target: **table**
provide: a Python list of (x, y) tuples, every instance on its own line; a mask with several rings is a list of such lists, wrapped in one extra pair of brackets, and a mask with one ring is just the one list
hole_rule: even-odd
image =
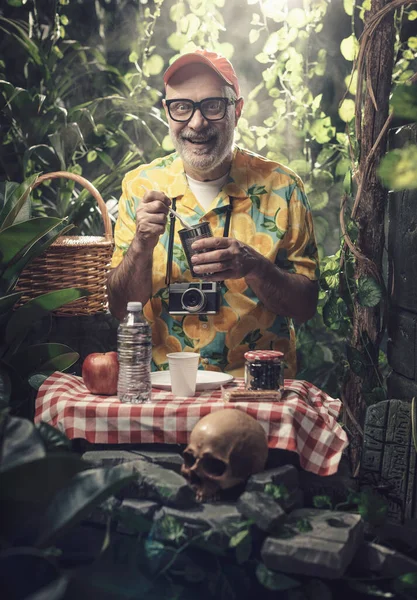
[[(266, 432), (269, 448), (293, 451), (299, 455), (301, 467), (316, 474), (325, 476), (334, 474), (337, 470), (342, 453), (348, 442), (346, 433), (337, 421), (341, 407), (341, 400), (332, 398), (311, 383), (299, 380), (285, 380), (283, 396), (281, 402), (238, 402), (228, 403), (222, 400), (222, 390), (210, 390), (196, 393), (193, 398), (176, 398), (168, 391), (153, 389), (150, 404), (122, 404), (116, 396), (97, 396), (88, 391), (80, 377), (59, 372), (55, 372), (46, 379), (39, 390), (36, 401), (35, 422), (45, 421), (62, 431), (71, 439), (82, 438), (91, 443), (126, 444), (154, 443), (175, 444), (187, 444), (191, 431), (199, 419), (211, 412), (226, 408), (243, 410), (260, 422)], [(236, 379), (226, 388), (244, 388), (243, 379)]]

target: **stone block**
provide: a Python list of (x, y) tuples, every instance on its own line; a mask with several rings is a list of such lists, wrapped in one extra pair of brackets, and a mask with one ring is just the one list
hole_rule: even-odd
[(361, 482), (365, 484), (383, 486), (388, 503), (388, 519), (402, 522), (405, 518), (414, 518), (416, 514), (416, 453), (412, 442), (410, 412), (411, 403), (403, 400), (392, 399), (380, 402), (368, 408), (366, 415), (364, 433), (364, 440), (361, 469)]
[(417, 562), (409, 557), (392, 549), (376, 544), (368, 542), (364, 542), (358, 549), (354, 557), (350, 567), (356, 573), (369, 575), (369, 571), (385, 578), (395, 578), (407, 573), (417, 572)]
[(346, 500), (350, 491), (357, 489), (357, 483), (349, 476), (336, 473), (334, 475), (323, 477), (307, 471), (300, 471), (299, 475), (300, 479), (300, 487), (304, 495), (304, 507), (314, 507), (314, 498), (317, 496), (328, 496), (333, 506)]
[(299, 509), (292, 512), (288, 517), (282, 536), (270, 536), (265, 540), (261, 550), (262, 560), (269, 569), (290, 573), (322, 578), (334, 579), (343, 576), (356, 551), (363, 541), (363, 523), (359, 515), (344, 512), (313, 509)]
[(167, 450), (152, 450), (144, 447), (135, 449), (123, 450), (112, 449), (106, 450), (91, 450), (84, 453), (81, 457), (95, 466), (114, 466), (121, 463), (136, 460), (145, 460), (176, 472), (179, 474), (183, 463), (183, 458), (178, 452)]
[(417, 315), (403, 311), (393, 309), (390, 313), (388, 323), (388, 333), (389, 337), (387, 349), (388, 361), (393, 370), (407, 378), (411, 379), (415, 379), (416, 371), (415, 365), (416, 357), (416, 327)]
[(207, 503), (188, 510), (180, 510), (164, 506), (154, 516), (153, 538), (160, 541), (173, 540), (173, 530), (182, 525), (183, 530), (178, 541), (182, 544), (192, 540), (203, 542), (200, 537), (202, 533), (212, 530), (209, 539), (204, 541), (204, 545), (212, 545), (218, 550), (226, 550), (229, 546), (230, 537), (236, 533), (243, 519), (235, 504), (218, 503), (212, 504)]
[(163, 505), (179, 508), (187, 508), (196, 506), (195, 493), (182, 476), (172, 471), (155, 464), (143, 460), (139, 460), (132, 463), (137, 476), (136, 480), (128, 484), (122, 491), (123, 499), (128, 498), (153, 500)]
[(388, 211), (389, 218), (388, 251), (390, 258), (390, 289), (392, 289), (391, 300), (392, 305), (413, 312), (417, 312), (417, 214), (416, 210), (417, 190), (406, 190), (389, 194)]
[(246, 485), (245, 491), (250, 492), (254, 491), (263, 492), (268, 484), (272, 484), (276, 486), (284, 486), (288, 493), (288, 497), (277, 500), (286, 511), (292, 510), (296, 507), (302, 505), (302, 493), (299, 487), (299, 473), (295, 466), (291, 465), (285, 465), (273, 469), (269, 469), (251, 476)]
[(112, 467), (124, 463), (142, 459), (141, 453), (135, 450), (92, 450), (84, 453), (83, 452), (82, 459), (85, 460), (95, 467)]
[(252, 519), (257, 527), (262, 530), (269, 533), (274, 533), (278, 528), (286, 519), (287, 515), (281, 506), (274, 500), (272, 496), (263, 492), (257, 492), (253, 491), (243, 493), (237, 503), (237, 508), (242, 515), (248, 519)]
[(117, 524), (116, 528), (118, 532), (128, 534), (135, 534), (149, 530), (152, 524), (152, 520), (155, 513), (159, 508), (159, 504), (153, 501), (145, 500), (125, 499), (118, 505), (116, 512)]

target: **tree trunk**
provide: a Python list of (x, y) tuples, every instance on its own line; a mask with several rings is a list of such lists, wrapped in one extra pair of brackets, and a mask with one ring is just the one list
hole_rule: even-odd
[[(355, 217), (359, 231), (356, 246), (361, 253), (373, 262), (382, 278), (382, 260), (384, 244), (384, 218), (388, 192), (381, 184), (376, 173), (381, 158), (386, 151), (387, 135), (382, 138), (374, 155), (374, 159), (366, 173), (364, 168), (368, 157), (388, 117), (394, 50), (394, 16), (392, 10), (379, 24), (366, 51), (366, 89), (364, 96), (360, 144), (359, 179), (362, 183), (361, 194)], [(379, 380), (378, 362), (381, 322), (381, 310), (379, 305), (369, 308), (361, 306), (355, 298), (354, 302), (353, 333), (350, 345), (367, 356), (367, 362), (372, 363), (376, 368), (371, 367), (366, 375), (358, 375), (350, 371), (344, 390), (344, 399), (357, 423), (363, 428), (366, 407), (362, 393), (380, 385)], [(352, 468), (356, 471), (360, 463), (362, 436), (356, 425), (348, 417), (347, 422), (351, 437), (350, 452)], [(370, 275), (367, 263), (357, 259), (355, 270), (355, 279)], [(372, 9), (367, 15), (367, 20), (389, 3), (389, 0), (372, 0)], [(378, 109), (376, 110), (369, 91), (369, 83), (372, 87)]]

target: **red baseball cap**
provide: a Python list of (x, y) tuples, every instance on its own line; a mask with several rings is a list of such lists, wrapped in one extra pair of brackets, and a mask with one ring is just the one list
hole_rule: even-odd
[(240, 89), (237, 76), (232, 65), (228, 59), (214, 52), (202, 49), (199, 49), (193, 52), (185, 54), (181, 56), (171, 64), (165, 72), (163, 78), (165, 86), (167, 85), (170, 78), (181, 68), (189, 64), (198, 63), (205, 64), (215, 71), (227, 84), (233, 87), (238, 97), (240, 97)]

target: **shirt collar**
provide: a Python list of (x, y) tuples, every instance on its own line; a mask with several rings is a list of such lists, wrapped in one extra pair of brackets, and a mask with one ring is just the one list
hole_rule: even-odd
[[(231, 168), (227, 182), (223, 187), (211, 209), (214, 210), (230, 204), (230, 195), (235, 199), (247, 199), (247, 170), (246, 163), (244, 156), (239, 147), (235, 146), (233, 150), (233, 155)], [(170, 167), (170, 174), (173, 178), (170, 188), (171, 196), (179, 199), (187, 195), (188, 185), (181, 158), (177, 155), (174, 159)]]

